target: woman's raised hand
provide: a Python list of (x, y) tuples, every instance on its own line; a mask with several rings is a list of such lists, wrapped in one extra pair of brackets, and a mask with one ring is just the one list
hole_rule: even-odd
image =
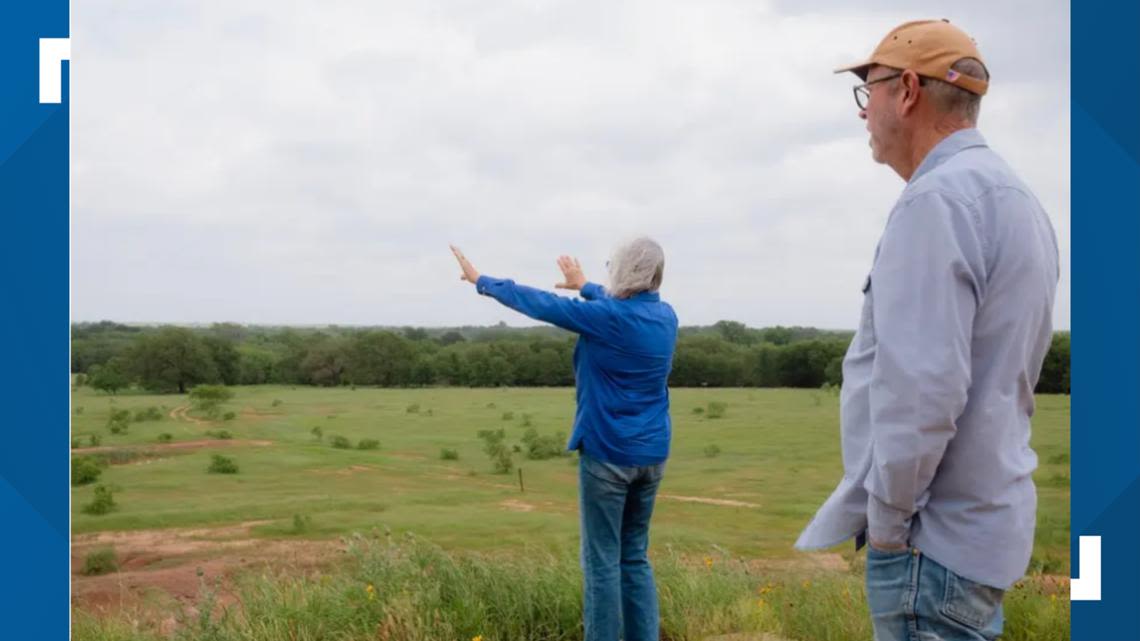
[(470, 262), (457, 247), (453, 245), (449, 245), (452, 252), (457, 260), (462, 271), (460, 278), (474, 284), (478, 279), (480, 275)]
[(557, 263), (563, 275), (563, 281), (555, 285), (556, 288), (572, 290), (580, 290), (587, 282), (579, 262), (576, 258), (563, 255), (558, 258)]

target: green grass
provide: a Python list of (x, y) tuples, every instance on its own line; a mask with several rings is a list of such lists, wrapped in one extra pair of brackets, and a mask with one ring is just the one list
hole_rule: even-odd
[[(515, 462), (524, 472), (526, 492), (520, 494), (516, 475), (495, 475), (477, 431), (505, 429), (507, 447), (520, 443), (530, 424), (539, 434), (570, 431), (574, 406), (573, 389), (329, 389), (266, 386), (238, 388), (222, 410), (237, 413), (225, 426), (237, 443), (223, 451), (241, 467), (239, 475), (206, 474), (212, 450), (197, 450), (149, 461), (147, 465), (111, 465), (98, 480), (117, 486), (115, 512), (96, 517), (80, 511), (93, 497), (92, 486), (73, 487), (73, 532), (216, 525), (265, 519), (253, 532), (255, 536), (325, 538), (387, 526), (398, 536), (409, 531), (459, 555), (516, 553), (560, 555), (578, 549), (577, 458), (536, 461), (515, 453)], [(653, 549), (702, 556), (714, 546), (735, 558), (802, 559), (791, 547), (795, 537), (838, 482), (841, 471), (837, 397), (814, 390), (758, 389), (672, 389), (673, 447), (653, 521)], [(1069, 575), (1069, 397), (1041, 395), (1033, 422), (1032, 444), (1040, 457), (1038, 522), (1033, 569)], [(171, 433), (174, 443), (205, 438), (223, 422), (198, 425), (168, 417), (170, 410), (188, 404), (186, 397), (124, 394), (112, 398), (82, 387), (74, 393), (73, 435), (86, 443), (89, 435), (99, 434), (105, 447), (155, 447), (159, 434)], [(142, 409), (165, 405), (162, 420), (132, 423), (127, 434), (112, 435), (106, 428), (111, 409)], [(1043, 595), (1010, 605), (1030, 614), (1022, 620), (1052, 621), (1037, 609), (1053, 606)], [(338, 449), (328, 443), (334, 433), (353, 442), (374, 438), (384, 444), (380, 450)], [(836, 578), (835, 599), (852, 590), (861, 604), (861, 584), (857, 576)], [(727, 499), (760, 507), (733, 507), (675, 500), (667, 496)], [(527, 512), (505, 509), (504, 501), (522, 501), (535, 508)], [(311, 520), (302, 535), (293, 530), (297, 513)], [(859, 560), (848, 545), (834, 550), (856, 566)], [(865, 622), (863, 611), (847, 609), (844, 621)], [(812, 617), (805, 615), (791, 626), (808, 631)], [(716, 419), (694, 408), (721, 408)], [(797, 638), (845, 638), (814, 632)], [(242, 445), (244, 440), (267, 440), (270, 446)], [(313, 427), (322, 427), (325, 441), (314, 439)], [(456, 452), (458, 459), (441, 459), (443, 449)]]

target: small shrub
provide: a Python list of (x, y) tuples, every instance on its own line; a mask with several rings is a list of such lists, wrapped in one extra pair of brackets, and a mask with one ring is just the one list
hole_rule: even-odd
[(94, 447), (98, 447), (101, 443), (101, 436), (96, 434), (90, 434), (88, 440), (89, 446)]
[(172, 434), (168, 433), (162, 433), (158, 435), (157, 440), (160, 443), (168, 443), (172, 442), (173, 438)]
[(312, 519), (309, 515), (294, 514), (293, 519), (292, 526), (288, 533), (293, 534), (302, 534), (308, 532), (312, 526)]
[(558, 457), (568, 456), (569, 452), (565, 448), (566, 439), (564, 433), (560, 432), (550, 435), (541, 435), (533, 428), (529, 428), (521, 439), (527, 448), (527, 458), (533, 460), (545, 460)]
[(319, 426), (314, 426), (310, 431), (311, 433), (318, 442), (322, 440), (324, 435), (323, 429)]
[(347, 438), (343, 436), (337, 435), (333, 435), (330, 442), (333, 447), (339, 449), (351, 449), (352, 447), (351, 441)]
[(715, 458), (722, 452), (718, 445), (714, 444), (710, 444), (705, 447), (703, 451), (705, 456), (709, 458)]
[(433, 410), (432, 408), (428, 408), (424, 414), (426, 416), (433, 416)]
[(512, 411), (507, 411), (502, 414), (502, 420), (506, 421), (513, 420), (514, 416), (514, 412)]
[(80, 572), (87, 576), (92, 576), (110, 573), (118, 570), (116, 555), (113, 548), (102, 548), (89, 553), (85, 558), (83, 567)]
[(80, 438), (73, 438), (71, 441), (71, 449), (76, 449), (80, 448), (82, 443)]
[(101, 461), (95, 458), (86, 456), (77, 456), (72, 458), (71, 463), (71, 485), (78, 486), (89, 484), (95, 482), (101, 474), (105, 466)]
[(521, 425), (524, 427), (532, 427), (533, 423), (531, 414), (525, 412), (522, 416), (522, 421)]
[(220, 440), (229, 440), (233, 438), (232, 433), (227, 430), (209, 430), (205, 432), (207, 435)]
[(94, 497), (92, 501), (82, 507), (82, 511), (87, 514), (94, 515), (103, 515), (108, 513), (114, 509), (116, 505), (113, 499), (113, 493), (111, 489), (103, 485), (99, 485), (94, 488)]
[(112, 434), (123, 434), (127, 433), (131, 416), (130, 410), (124, 409), (112, 409), (111, 413), (108, 419), (107, 426)]
[(227, 474), (236, 474), (239, 470), (238, 466), (235, 461), (231, 458), (216, 454), (211, 456), (211, 463), (208, 469), (208, 473)]
[(163, 416), (162, 412), (157, 407), (151, 406), (144, 409), (139, 409), (135, 411), (133, 418), (134, 422), (140, 422), (161, 420)]
[(459, 460), (459, 455), (458, 450), (454, 449), (442, 448), (440, 455), (441, 460)]
[(511, 454), (506, 448), (501, 448), (492, 458), (495, 473), (500, 474), (506, 474), (512, 471), (513, 467), (513, 462)]
[(493, 409), (497, 407), (496, 403), (492, 402), (488, 402), (490, 403), (487, 403), (486, 408), (491, 409)]
[(78, 406), (80, 407), (75, 408), (75, 413), (78, 415), (82, 415), (84, 412), (84, 407), (82, 406)]
[(696, 415), (700, 415), (704, 413), (705, 410), (704, 407), (696, 407), (692, 409), (692, 413)]
[(232, 411), (226, 411), (223, 416), (223, 420), (228, 421), (232, 420), (236, 418), (236, 413)]
[(420, 409), (420, 403), (414, 403), (406, 406), (406, 413), (411, 414), (415, 414), (419, 413)]
[(362, 439), (358, 442), (357, 449), (362, 450), (378, 450), (380, 447), (380, 442), (375, 439)]
[(711, 419), (717, 419), (725, 416), (727, 408), (727, 403), (718, 401), (712, 401), (708, 403), (706, 416)]
[(277, 407), (281, 405), (282, 405), (283, 401), (279, 399), (274, 399), (271, 404), (272, 407)]
[(1064, 452), (1050, 456), (1046, 461), (1050, 464), (1068, 464), (1070, 461), (1070, 457), (1069, 453)]

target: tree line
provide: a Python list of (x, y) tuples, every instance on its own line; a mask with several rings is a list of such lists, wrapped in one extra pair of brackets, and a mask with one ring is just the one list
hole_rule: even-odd
[[(182, 393), (199, 384), (249, 385), (278, 384), (325, 386), (358, 385), (388, 387), (458, 386), (470, 387), (524, 386), (573, 386), (572, 356), (575, 336), (552, 327), (510, 328), (502, 324), (490, 327), (434, 328), (307, 328), (244, 326), (225, 322), (207, 327), (133, 326), (107, 322), (72, 324), (71, 370), (92, 387), (112, 393), (135, 385), (149, 391)], [(670, 385), (676, 387), (816, 387), (842, 384), (842, 359), (853, 333), (797, 327), (750, 328), (736, 321), (721, 321), (711, 326), (680, 328)], [(1045, 393), (1069, 393), (1069, 333), (1055, 334), (1036, 391)]]

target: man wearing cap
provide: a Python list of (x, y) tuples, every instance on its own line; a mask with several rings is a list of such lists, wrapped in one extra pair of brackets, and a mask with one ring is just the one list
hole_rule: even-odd
[(975, 129), (981, 98), (988, 89), (989, 74), (973, 40), (946, 20), (905, 23), (888, 33), (867, 61), (837, 70), (854, 72), (864, 83), (854, 88), (860, 117), (866, 122), (873, 160), (891, 168), (907, 182), (888, 219), (864, 287), (862, 320), (844, 359), (841, 416), (844, 477), (796, 542), (799, 549), (819, 549), (855, 538), (857, 550), (867, 541), (867, 594), (877, 641), (993, 639), (1001, 632), (1003, 592), (1025, 573), (1034, 540), (1036, 493), (1031, 476), (1037, 459), (1029, 444), (1033, 393), (1052, 334), (1051, 315), (1058, 275), (1058, 253), (1053, 228), (1034, 195)]

